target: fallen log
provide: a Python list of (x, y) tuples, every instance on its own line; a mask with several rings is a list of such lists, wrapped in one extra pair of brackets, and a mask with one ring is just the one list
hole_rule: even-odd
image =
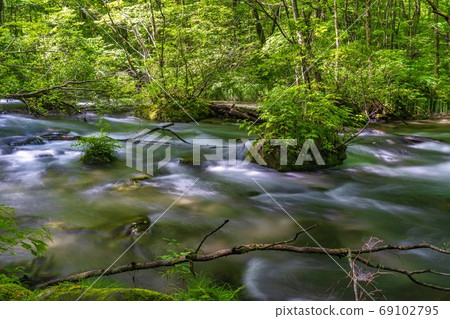
[[(378, 245), (383, 241), (372, 237), (360, 248), (356, 249), (342, 248), (330, 248), (306, 246), (299, 246), (291, 244), (301, 235), (316, 227), (314, 225), (297, 233), (293, 239), (284, 241), (264, 244), (252, 243), (223, 249), (210, 253), (199, 253), (202, 245), (206, 239), (227, 224), (227, 219), (223, 224), (205, 236), (197, 248), (189, 250), (172, 259), (159, 259), (152, 261), (138, 263), (134, 262), (119, 266), (87, 271), (59, 278), (34, 286), (39, 289), (65, 282), (77, 282), (84, 279), (107, 276), (132, 271), (170, 267), (189, 262), (194, 276), (193, 264), (197, 262), (205, 262), (233, 255), (240, 255), (258, 251), (275, 251), (290, 252), (300, 254), (311, 254), (331, 256), (339, 258), (347, 258), (352, 266), (347, 275), (353, 284), (366, 293), (368, 292), (361, 287), (361, 283), (374, 289), (369, 295), (381, 292), (374, 287), (374, 279), (378, 276), (389, 273), (394, 273), (404, 275), (415, 284), (442, 291), (450, 291), (450, 287), (441, 286), (417, 279), (417, 275), (428, 274), (439, 276), (450, 276), (450, 273), (430, 269), (408, 270), (385, 265), (381, 262), (376, 262), (374, 254), (379, 252), (408, 251), (420, 249), (425, 249), (446, 255), (450, 255), (450, 250), (441, 248), (428, 243), (422, 243), (411, 245)], [(373, 272), (361, 269), (360, 265), (377, 270)]]
[(225, 117), (241, 119), (256, 121), (259, 115), (257, 111), (259, 107), (255, 104), (241, 104), (236, 102), (222, 101), (213, 101), (209, 106), (216, 116), (221, 117)]

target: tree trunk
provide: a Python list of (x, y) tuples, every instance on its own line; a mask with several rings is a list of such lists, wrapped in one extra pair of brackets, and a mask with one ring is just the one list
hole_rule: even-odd
[(256, 32), (261, 45), (264, 45), (266, 41), (266, 40), (263, 28), (261, 24), (258, 12), (259, 11), (255, 8), (252, 9), (252, 14), (255, 21)]
[(390, 38), (390, 49), (394, 49), (394, 37), (396, 28), (397, 10), (397, 0), (395, 0), (393, 1), (392, 14), (391, 29)]
[(338, 82), (338, 70), (339, 64), (338, 66), (339, 52), (339, 41), (338, 22), (338, 17), (337, 4), (337, 0), (334, 0), (334, 18), (335, 38), (336, 47), (335, 60), (335, 77), (336, 85)]
[[(434, 49), (435, 53), (434, 60), (434, 74), (436, 78), (438, 77), (439, 73), (439, 58), (440, 60), (439, 53), (439, 34), (436, 32), (434, 32)], [(438, 21), (438, 14), (434, 13), (434, 22), (437, 23)], [(436, 0), (436, 6), (437, 8), (439, 4), (439, 0)]]
[(4, 0), (0, 0), (0, 25), (3, 25), (3, 16), (4, 4)]
[[(295, 30), (298, 46), (299, 44), (300, 62), (301, 74), (299, 74), (298, 65), (296, 65), (296, 81), (298, 85), (301, 78), (304, 83), (310, 86), (310, 82), (308, 72), (307, 64), (305, 56), (305, 45), (306, 45), (303, 32), (296, 27), (296, 32)], [(291, 2), (294, 20), (296, 23), (299, 19), (299, 13), (298, 9), (297, 0), (292, 0)]]
[(371, 30), (371, 15), (370, 8), (371, 4), (370, 0), (365, 0), (365, 4), (366, 16), (365, 23), (366, 39), (366, 43), (369, 48), (370, 48), (371, 44), (372, 31)]

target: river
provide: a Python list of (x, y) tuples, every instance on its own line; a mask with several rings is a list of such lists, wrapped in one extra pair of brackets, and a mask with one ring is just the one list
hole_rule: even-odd
[[(324, 247), (361, 247), (372, 235), (390, 244), (411, 244), (426, 241), (441, 246), (449, 242), (450, 199), (450, 120), (442, 120), (377, 125), (360, 135), (349, 147), (347, 160), (341, 166), (309, 173), (281, 173), (255, 164), (231, 166), (224, 162), (206, 162), (199, 166), (189, 165), (177, 159), (189, 157), (189, 149), (177, 143), (172, 161), (156, 172), (153, 178), (141, 182), (142, 186), (120, 191), (115, 186), (139, 172), (125, 165), (125, 149), (119, 150), (119, 161), (107, 166), (88, 166), (79, 162), (80, 152), (67, 141), (51, 141), (40, 145), (0, 146), (0, 203), (16, 208), (19, 225), (26, 227), (48, 226), (54, 239), (44, 257), (35, 258), (19, 248), (16, 255), (1, 255), (0, 267), (24, 265), (34, 278), (43, 280), (82, 271), (107, 267), (127, 248), (132, 240), (119, 230), (138, 218), (148, 217), (153, 222), (198, 178), (190, 190), (154, 224), (150, 230), (117, 264), (152, 260), (169, 248), (164, 238), (176, 239), (182, 247), (195, 248), (205, 235), (229, 218), (229, 223), (206, 241), (202, 249), (207, 252), (252, 242), (268, 243), (290, 239), (300, 229), (253, 180), (257, 181), (304, 227), (318, 225), (310, 233)], [(344, 272), (327, 256), (302, 255), (271, 251), (230, 257), (196, 265), (196, 269), (211, 273), (216, 278), (237, 285), (245, 285), (244, 299), (253, 300), (352, 300), (353, 296)], [(94, 115), (87, 122), (77, 119), (38, 119), (24, 115), (4, 114), (0, 116), (0, 139), (11, 136), (31, 136), (50, 129), (69, 131), (73, 134), (84, 135), (98, 132)], [(388, 300), (448, 300), (450, 295), (415, 285), (400, 275), (385, 275), (377, 278), (375, 285), (382, 290)], [(237, 124), (216, 122), (178, 123), (171, 128), (189, 142), (197, 138), (237, 139), (246, 136)], [(448, 260), (433, 252), (417, 250), (409, 252), (376, 254), (386, 264), (409, 269), (432, 268), (449, 272)], [(111, 137), (124, 138), (141, 129), (155, 127), (155, 123), (129, 116), (104, 117), (110, 123)], [(114, 277), (131, 285), (162, 291), (170, 289), (157, 269), (131, 274), (122, 274)], [(450, 280), (426, 276), (431, 282), (450, 285)], [(298, 238), (297, 244), (315, 245), (308, 236)], [(348, 268), (348, 260), (337, 260), (343, 267)]]

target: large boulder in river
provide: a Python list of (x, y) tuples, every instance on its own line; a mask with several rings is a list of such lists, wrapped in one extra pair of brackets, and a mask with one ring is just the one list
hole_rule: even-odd
[(36, 298), (36, 300), (43, 301), (75, 301), (84, 293), (80, 300), (85, 301), (173, 301), (173, 298), (165, 294), (145, 289), (125, 288), (92, 288), (86, 291), (87, 287), (76, 285), (60, 285), (58, 286), (48, 288), (41, 293)]
[[(330, 167), (341, 165), (347, 157), (346, 150), (347, 148), (345, 144), (338, 145), (332, 150), (324, 149), (318, 146), (305, 144), (298, 146), (291, 146), (287, 147), (287, 156), (284, 160), (282, 157), (282, 153), (279, 145), (262, 144), (255, 143), (253, 147), (253, 152), (259, 154), (261, 160), (265, 162), (265, 166), (284, 172), (291, 171), (313, 171)], [(252, 161), (257, 162), (250, 151), (248, 155)]]
[(59, 130), (51, 129), (49, 128), (42, 132), (37, 133), (37, 135), (45, 139), (46, 140), (76, 140), (80, 139), (80, 136), (76, 135), (72, 135), (69, 130)]

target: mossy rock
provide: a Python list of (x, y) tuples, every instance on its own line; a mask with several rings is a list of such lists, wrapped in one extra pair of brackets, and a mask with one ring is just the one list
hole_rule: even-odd
[(178, 159), (178, 163), (181, 165), (193, 165), (194, 161), (194, 158), (192, 157), (187, 157), (185, 158), (180, 158)]
[(172, 301), (173, 298), (165, 294), (145, 289), (125, 288), (92, 288), (87, 291), (86, 292), (87, 287), (83, 287), (78, 285), (61, 285), (46, 289), (36, 297), (36, 300), (43, 301), (72, 301), (76, 300), (86, 291), (85, 293), (80, 300), (87, 301)]
[(116, 184), (112, 187), (113, 190), (121, 192), (124, 191), (134, 190), (137, 189), (143, 185), (142, 183), (141, 183), (137, 180), (130, 180), (128, 181), (122, 181)]
[(135, 181), (148, 180), (152, 178), (152, 176), (148, 174), (139, 174), (132, 176), (130, 179), (131, 181)]
[(151, 224), (151, 220), (148, 216), (142, 215), (144, 216), (136, 216), (131, 218), (127, 220), (121, 221), (122, 225), (118, 227), (111, 232), (115, 238), (120, 237), (133, 237), (141, 235), (144, 232), (148, 230)]
[(0, 285), (0, 301), (12, 301), (25, 300), (29, 300), (30, 297), (32, 293), (31, 291), (19, 285), (15, 284), (3, 284), (5, 285)]
[[(326, 165), (320, 165), (315, 162), (317, 161), (305, 161), (300, 165), (295, 164), (299, 154), (300, 154), (300, 148), (290, 148), (288, 152), (287, 165), (281, 165), (280, 150), (278, 146), (272, 146), (266, 147), (268, 146), (261, 147), (257, 150), (261, 157), (266, 163), (267, 167), (275, 169), (282, 172), (295, 171), (314, 171), (334, 166), (341, 165), (347, 157), (346, 151), (347, 147), (344, 145), (339, 145), (332, 151), (320, 151), (320, 154), (325, 164)], [(254, 147), (258, 147), (256, 144)], [(254, 162), (256, 161), (252, 158)]]
[(192, 118), (198, 121), (211, 117), (212, 113), (206, 101), (200, 100), (192, 100), (180, 97), (174, 99), (181, 102), (175, 103), (172, 99), (168, 99), (165, 95), (157, 97), (153, 96), (153, 100), (150, 104), (138, 106), (135, 110), (135, 115), (150, 120), (164, 122), (192, 122)]

